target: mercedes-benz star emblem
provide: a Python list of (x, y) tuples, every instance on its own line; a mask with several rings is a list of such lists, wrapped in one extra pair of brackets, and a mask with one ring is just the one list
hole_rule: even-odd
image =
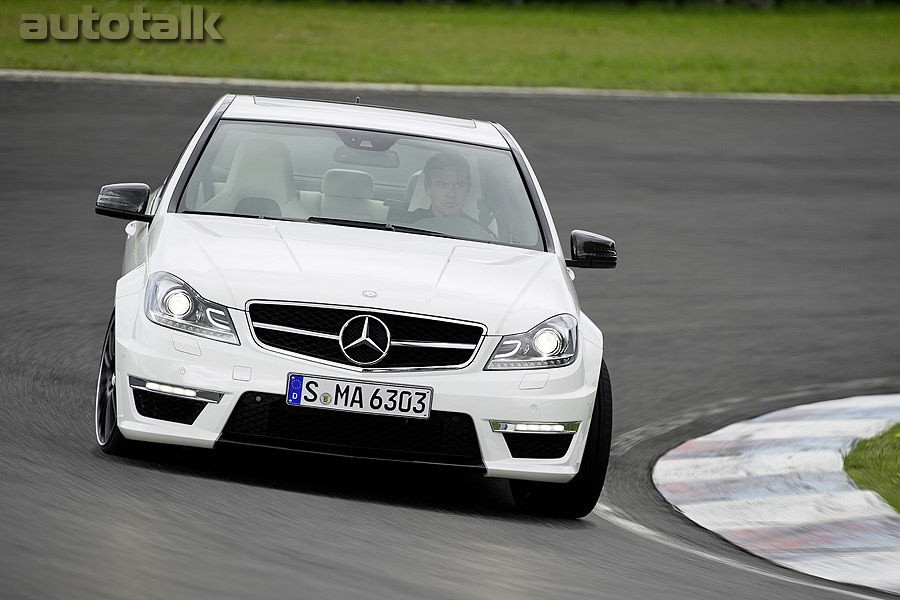
[(390, 347), (390, 333), (385, 323), (378, 318), (370, 315), (358, 315), (348, 320), (342, 327), (339, 337), (339, 343), (344, 356), (353, 363), (362, 366), (375, 364), (385, 357)]

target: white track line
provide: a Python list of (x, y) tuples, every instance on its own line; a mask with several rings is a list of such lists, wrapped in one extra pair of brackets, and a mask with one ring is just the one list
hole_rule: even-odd
[(839, 588), (802, 579), (781, 573), (770, 571), (702, 550), (676, 540), (666, 535), (639, 524), (622, 515), (617, 509), (600, 501), (593, 511), (594, 515), (616, 526), (629, 532), (673, 549), (742, 571), (776, 580), (814, 589), (854, 598), (866, 600), (880, 600), (884, 597)]
[(63, 81), (67, 80), (171, 85), (203, 85), (214, 86), (359, 91), (437, 93), (443, 94), (517, 96), (574, 97), (602, 97), (626, 99), (704, 100), (770, 102), (816, 102), (820, 103), (861, 102), (900, 103), (900, 94), (805, 94), (686, 92), (590, 89), (561, 87), (516, 87), (354, 82), (297, 81), (262, 79), (157, 75), (114, 73), (13, 69), (0, 69), (0, 79), (16, 81), (32, 81), (36, 80)]

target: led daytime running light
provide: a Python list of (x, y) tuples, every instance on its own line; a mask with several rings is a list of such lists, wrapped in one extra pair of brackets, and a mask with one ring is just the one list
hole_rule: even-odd
[(148, 390), (157, 391), (162, 393), (182, 396), (195, 398), (197, 394), (196, 390), (148, 381), (144, 384)]
[(521, 422), (499, 421), (490, 421), (492, 431), (503, 433), (533, 433), (556, 434), (572, 434), (577, 432), (581, 422)]

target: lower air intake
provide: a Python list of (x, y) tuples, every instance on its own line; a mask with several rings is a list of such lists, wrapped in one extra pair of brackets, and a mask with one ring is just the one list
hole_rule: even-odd
[(473, 422), (468, 414), (432, 411), (429, 419), (410, 419), (399, 417), (344, 412), (326, 409), (288, 406), (284, 395), (247, 392), (240, 397), (223, 431), (220, 441), (289, 449), (325, 454), (484, 468)]
[(140, 389), (132, 389), (137, 411), (141, 416), (167, 421), (192, 425), (207, 404), (206, 402), (185, 398), (176, 397)]
[(566, 453), (574, 436), (570, 434), (516, 433), (503, 433), (503, 435), (513, 458), (530, 458), (541, 459), (562, 458)]

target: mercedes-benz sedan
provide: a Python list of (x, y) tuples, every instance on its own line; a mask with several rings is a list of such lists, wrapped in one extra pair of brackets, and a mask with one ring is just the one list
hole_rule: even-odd
[(600, 330), (579, 308), (570, 267), (613, 267), (617, 259), (612, 239), (582, 231), (571, 232), (571, 260), (566, 260), (541, 189), (518, 143), (497, 123), (348, 104), (229, 95), (222, 98), (203, 121), (162, 186), (152, 192), (146, 184), (115, 184), (102, 187), (95, 211), (128, 220), (123, 268), (103, 349), (96, 399), (96, 438), (104, 452), (121, 453), (136, 440), (210, 448), (227, 444), (272, 447), (308, 453), (456, 466), (511, 480), (513, 496), (523, 509), (579, 517), (593, 509), (603, 485), (610, 445), (611, 395)]

